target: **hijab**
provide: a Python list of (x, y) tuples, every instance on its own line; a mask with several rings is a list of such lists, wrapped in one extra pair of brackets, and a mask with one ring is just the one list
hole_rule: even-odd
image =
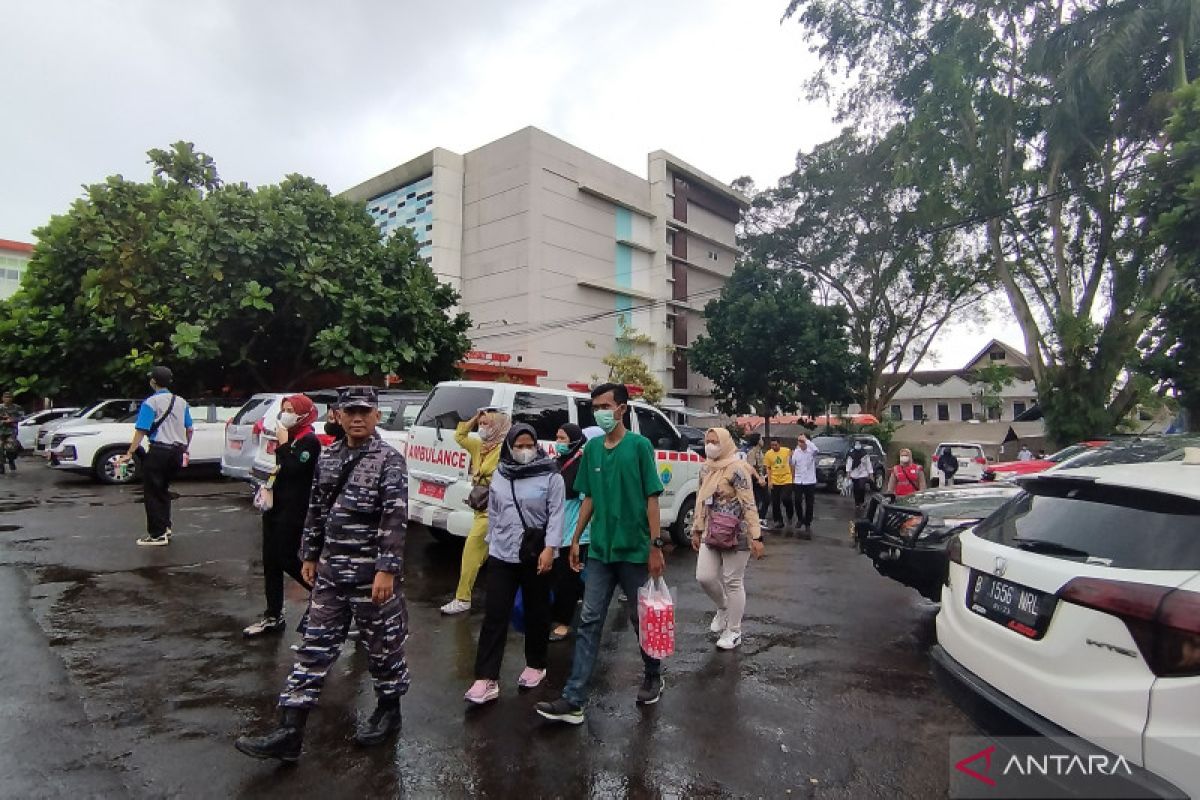
[[(556, 472), (558, 468), (556, 461), (550, 458), (537, 444), (537, 434), (533, 427), (522, 422), (511, 426), (504, 440), (500, 455), (499, 472), (510, 481)], [(517, 438), (525, 433), (532, 436), (535, 443), (535, 459), (527, 464), (518, 463), (513, 456), (513, 444)]]
[(305, 436), (314, 432), (313, 425), (319, 416), (315, 405), (312, 400), (302, 393), (298, 393), (285, 398), (284, 402), (291, 402), (299, 421), (290, 429), (291, 441), (298, 441)]
[(506, 413), (499, 411), (493, 411), (489, 413), (491, 421), (488, 434), (485, 438), (480, 434), (483, 441), (480, 455), (485, 456), (500, 446), (504, 444), (512, 428), (511, 417)]
[(573, 423), (566, 423), (559, 428), (568, 435), (570, 442), (570, 449), (564, 454), (558, 457), (557, 463), (565, 483), (566, 497), (573, 500), (579, 496), (573, 487), (577, 475), (584, 446), (590, 440), (598, 436), (603, 436), (603, 430), (596, 426), (591, 426), (585, 430)]
[(740, 464), (744, 463), (737, 456), (737, 449), (729, 431), (724, 428), (717, 427), (708, 429), (707, 433), (715, 433), (721, 451), (716, 459), (708, 458), (702, 470), (701, 479), (701, 485), (697, 493), (696, 504), (702, 505), (717, 492), (722, 480), (730, 479)]

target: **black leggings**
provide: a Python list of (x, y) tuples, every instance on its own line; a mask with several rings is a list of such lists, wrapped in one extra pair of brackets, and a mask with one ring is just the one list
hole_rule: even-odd
[[(551, 615), (551, 619), (554, 624), (568, 627), (572, 625), (577, 605), (582, 596), (584, 586), (581, 575), (570, 568), (569, 560), (570, 546), (560, 548), (558, 556), (555, 560), (552, 575), (553, 595), (554, 593)], [(588, 545), (580, 545), (580, 563), (587, 564)]]
[(282, 522), (273, 514), (263, 514), (262, 555), (266, 604), (266, 617), (280, 617), (283, 611), (283, 578), (286, 573), (307, 590), (311, 591), (312, 586), (303, 579), (301, 571), (301, 561), (298, 554), (303, 527)]
[(870, 478), (854, 478), (852, 481), (852, 488), (855, 506), (860, 506), (864, 504), (867, 490)]
[(487, 560), (485, 614), (480, 632), (475, 671), (475, 679), (498, 680), (512, 613), (518, 588), (522, 591), (526, 632), (524, 638), (526, 666), (536, 669), (546, 669), (549, 631), (549, 574), (537, 575), (536, 564), (513, 564), (490, 556)]

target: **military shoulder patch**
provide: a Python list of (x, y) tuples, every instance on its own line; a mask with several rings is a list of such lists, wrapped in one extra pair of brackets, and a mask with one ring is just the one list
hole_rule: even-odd
[(310, 460), (311, 456), (311, 452), (307, 451), (302, 451), (299, 456), (299, 461), (302, 463), (306, 463)]

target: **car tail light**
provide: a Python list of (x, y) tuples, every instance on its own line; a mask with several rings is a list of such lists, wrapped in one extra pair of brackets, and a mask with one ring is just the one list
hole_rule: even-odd
[(980, 456), (973, 459), (974, 463), (982, 465), (986, 465), (988, 460), (984, 457)]
[(1169, 587), (1093, 578), (1075, 578), (1058, 593), (1064, 601), (1116, 616), (1124, 622), (1151, 670), (1160, 677), (1200, 676), (1200, 593)]
[(252, 428), (252, 435), (257, 443), (258, 438), (262, 435), (264, 428), (263, 420), (261, 418), (255, 422)]
[(954, 535), (949, 541), (947, 547), (947, 558), (948, 562), (944, 574), (944, 578), (943, 582), (945, 586), (950, 587), (950, 574), (949, 563), (963, 565), (961, 540), (959, 535)]

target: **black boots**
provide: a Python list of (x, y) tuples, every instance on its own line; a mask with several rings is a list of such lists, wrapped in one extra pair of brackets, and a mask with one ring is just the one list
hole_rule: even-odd
[(261, 759), (275, 758), (287, 763), (295, 763), (301, 754), (304, 728), (308, 714), (308, 709), (298, 708), (283, 708), (279, 727), (267, 735), (259, 737), (239, 737), (235, 743), (235, 747), (244, 754)]
[(380, 700), (370, 717), (364, 722), (359, 725), (355, 735), (355, 741), (361, 746), (371, 746), (380, 744), (386, 740), (389, 735), (400, 730), (402, 726), (402, 718), (398, 697), (388, 700)]

